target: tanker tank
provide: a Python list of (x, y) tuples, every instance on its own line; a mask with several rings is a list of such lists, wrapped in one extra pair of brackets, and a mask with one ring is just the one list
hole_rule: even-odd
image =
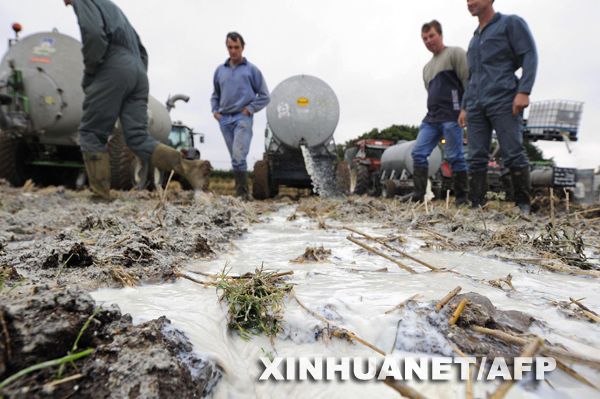
[[(388, 177), (394, 172), (395, 176), (399, 177), (405, 169), (411, 176), (414, 172), (412, 150), (416, 144), (416, 140), (399, 143), (389, 147), (383, 152), (381, 159), (381, 171)], [(429, 167), (428, 171), (430, 176), (434, 176), (441, 166), (442, 158), (442, 153), (439, 147), (435, 147), (428, 159), (428, 163)]]
[[(81, 44), (78, 40), (55, 31), (31, 34), (19, 40), (10, 40), (10, 47), (0, 63), (0, 95), (2, 103), (0, 114), (0, 175), (15, 185), (21, 185), (29, 178), (40, 178), (57, 173), (51, 168), (61, 168), (71, 183), (82, 178), (83, 165), (78, 145), (78, 126), (81, 120), (84, 95), (81, 85), (83, 74), (83, 57), (81, 51)], [(134, 157), (125, 146), (124, 139), (113, 136), (110, 143), (112, 175), (121, 177), (112, 188), (127, 189), (133, 184), (132, 165)], [(171, 121), (165, 106), (151, 96), (148, 103), (149, 119), (148, 127), (150, 134), (162, 143), (168, 143)], [(73, 179), (74, 171), (78, 177)]]
[[(417, 140), (400, 142), (385, 149), (381, 157), (380, 182), (382, 189), (382, 195), (387, 198), (392, 198), (396, 195), (402, 195), (410, 193), (414, 187), (412, 177), (414, 170), (412, 152)], [(437, 197), (441, 196), (442, 186), (442, 181), (437, 177), (442, 161), (442, 154), (441, 149), (437, 145), (428, 158), (428, 173), (432, 183), (431, 187)]]
[(337, 160), (333, 135), (339, 119), (340, 112), (338, 99), (331, 87), (321, 79), (308, 75), (295, 75), (281, 82), (271, 93), (271, 101), (267, 108), (267, 126), (265, 134), (265, 152), (262, 160), (255, 163), (254, 170), (255, 178), (253, 188), (253, 196), (258, 199), (270, 198), (277, 195), (279, 185), (300, 188), (311, 188), (321, 194), (328, 194), (335, 185), (335, 168)]
[(299, 149), (302, 144), (308, 147), (314, 147), (327, 144), (332, 138), (339, 119), (339, 102), (333, 90), (321, 79), (307, 75), (297, 75), (289, 78), (280, 83), (271, 94), (271, 101), (267, 109), (267, 121), (275, 140), (292, 148)]

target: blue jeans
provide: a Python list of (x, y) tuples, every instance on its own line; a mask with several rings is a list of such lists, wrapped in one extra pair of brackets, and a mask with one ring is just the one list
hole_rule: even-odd
[(447, 140), (444, 149), (445, 158), (449, 163), (453, 172), (458, 172), (467, 171), (467, 165), (465, 161), (463, 149), (463, 129), (455, 122), (430, 123), (422, 122), (415, 145), (412, 151), (413, 163), (415, 167), (419, 167), (428, 168), (428, 158), (434, 149), (439, 143), (442, 136)]
[(246, 158), (249, 151), (253, 133), (252, 129), (253, 121), (253, 117), (245, 115), (241, 112), (236, 114), (222, 115), (219, 123), (222, 134), (231, 157), (232, 167), (233, 171), (247, 171), (247, 165)]
[(510, 169), (522, 168), (530, 165), (523, 145), (522, 124), (521, 115), (512, 115), (512, 103), (502, 109), (493, 111), (479, 107), (467, 110), (468, 157), (469, 168), (473, 173), (487, 171), (493, 129), (495, 130), (499, 145), (504, 166)]

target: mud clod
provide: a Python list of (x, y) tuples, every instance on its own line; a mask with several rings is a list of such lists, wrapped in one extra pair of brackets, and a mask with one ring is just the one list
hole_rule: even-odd
[(53, 269), (58, 267), (59, 265), (59, 256), (54, 249), (52, 252), (45, 260), (42, 265), (42, 269)]
[(469, 303), (463, 311), (457, 324), (461, 327), (465, 328), (474, 325), (491, 328), (499, 328), (503, 330), (512, 331), (520, 333), (527, 331), (534, 320), (534, 318), (521, 312), (515, 311), (502, 311), (497, 309), (488, 298), (479, 294), (471, 292), (471, 293), (457, 295), (449, 302), (448, 307), (450, 311), (454, 311), (462, 299), (467, 299)]
[(89, 254), (87, 249), (83, 243), (76, 243), (71, 249), (68, 253), (62, 256), (62, 262), (68, 267), (87, 267), (93, 264), (93, 258)]
[(307, 247), (304, 254), (290, 261), (290, 262), (295, 263), (313, 263), (326, 262), (333, 252), (329, 249), (325, 249), (322, 245), (321, 247)]
[[(194, 398), (208, 395), (222, 374), (213, 362), (202, 359), (192, 351), (192, 345), (182, 333), (172, 327), (169, 320), (164, 317), (134, 326), (129, 315), (122, 315), (117, 307), (113, 306), (97, 312), (79, 341), (78, 348), (94, 348), (94, 353), (66, 367), (65, 376), (81, 373), (83, 378), (55, 386), (50, 392), (42, 386), (56, 378), (57, 367), (39, 370), (12, 383), (0, 393), (12, 397), (64, 397), (74, 394), (83, 398), (134, 397), (159, 398), (166, 397)], [(35, 291), (27, 290), (12, 298), (11, 304), (0, 304), (0, 314), (7, 324), (8, 338), (0, 327), (0, 381), (26, 367), (64, 356), (70, 351), (85, 322), (93, 313), (97, 305), (89, 295), (77, 289), (51, 289), (47, 287), (37, 287)]]
[(60, 256), (54, 249), (42, 264), (42, 269), (54, 269), (64, 265), (64, 267), (87, 267), (92, 265), (94, 261), (92, 257), (89, 254), (83, 243), (75, 243), (70, 251)]
[(210, 246), (207, 239), (203, 236), (202, 235), (198, 235), (196, 239), (195, 245), (194, 249), (195, 253), (202, 257), (210, 256), (210, 255), (214, 254), (214, 252)]

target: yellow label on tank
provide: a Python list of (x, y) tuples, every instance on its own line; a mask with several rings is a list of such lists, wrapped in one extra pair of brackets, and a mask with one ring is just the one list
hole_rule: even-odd
[(54, 105), (55, 103), (55, 99), (51, 96), (46, 96), (45, 95), (44, 100), (47, 105)]
[(304, 97), (301, 97), (297, 99), (297, 102), (298, 106), (303, 107), (308, 106), (309, 104), (309, 99), (308, 99)]

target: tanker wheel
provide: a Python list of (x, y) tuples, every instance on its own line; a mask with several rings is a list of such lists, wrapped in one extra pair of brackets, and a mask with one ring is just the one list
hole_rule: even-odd
[(270, 197), (272, 198), (276, 197), (279, 193), (279, 186), (273, 179), (269, 177), (269, 189)]
[(346, 161), (341, 161), (337, 163), (336, 172), (336, 191), (340, 194), (346, 195), (350, 193), (351, 181), (351, 173), (349, 165)]
[(0, 178), (5, 178), (12, 186), (22, 186), (29, 177), (30, 174), (25, 162), (28, 152), (26, 143), (22, 139), (12, 138), (3, 133), (0, 133)]
[(263, 160), (260, 160), (255, 163), (254, 168), (254, 178), (252, 190), (252, 194), (255, 199), (262, 200), (270, 198), (269, 179), (269, 167), (267, 162)]
[(356, 170), (356, 182), (354, 190), (354, 194), (358, 195), (362, 195), (367, 193), (369, 188), (370, 182), (370, 175), (367, 167), (363, 165), (357, 165)]
[(368, 190), (368, 195), (370, 196), (377, 197), (381, 196), (382, 192), (382, 188), (380, 180), (380, 176), (378, 172), (375, 172), (371, 174), (370, 179), (370, 184)]
[(389, 199), (394, 197), (396, 195), (396, 191), (397, 191), (395, 183), (391, 180), (388, 180), (384, 182), (382, 189), (382, 194), (384, 197)]
[[(118, 190), (129, 190), (136, 186), (136, 157), (127, 146), (124, 138), (122, 132), (116, 130), (111, 137), (108, 143), (108, 147), (110, 156), (111, 172), (111, 188)], [(140, 179), (143, 177), (140, 174)]]

